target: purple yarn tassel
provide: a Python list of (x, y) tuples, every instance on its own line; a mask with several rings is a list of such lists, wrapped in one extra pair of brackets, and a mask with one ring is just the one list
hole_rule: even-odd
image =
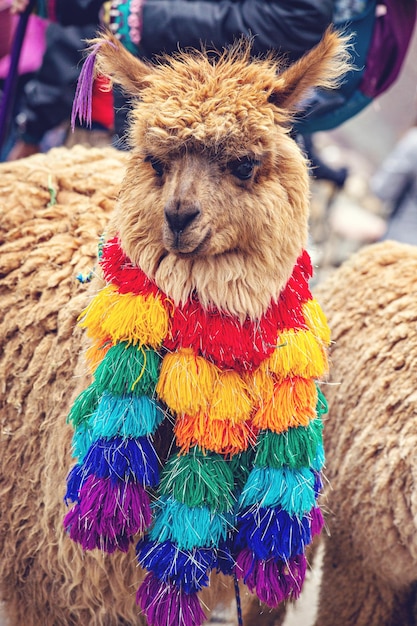
[(102, 41), (91, 47), (88, 55), (84, 63), (79, 76), (73, 103), (71, 118), (71, 127), (74, 132), (77, 116), (81, 124), (84, 122), (87, 126), (91, 127), (92, 121), (92, 112), (93, 86), (95, 75), (95, 65), (97, 54), (102, 45), (109, 44), (114, 48), (116, 47), (111, 41)]
[(311, 533), (312, 537), (320, 534), (324, 526), (324, 520), (323, 515), (319, 507), (314, 507), (310, 513), (311, 517)]
[(138, 604), (141, 608), (147, 619), (150, 626), (202, 626), (206, 619), (206, 617), (201, 607), (200, 602), (196, 593), (187, 594), (182, 590), (174, 585), (168, 583), (160, 582), (151, 571), (146, 577), (138, 590), (136, 598)]
[(113, 552), (117, 549), (127, 551), (134, 535), (142, 533), (150, 526), (152, 519), (149, 496), (140, 484), (121, 482), (115, 485), (108, 479), (99, 479), (94, 476), (89, 476), (81, 488), (79, 495), (79, 502), (69, 511), (64, 520), (64, 526), (72, 539), (81, 544), (84, 550), (89, 550), (98, 548), (106, 552)]
[(298, 555), (292, 558), (288, 561), (278, 561), (274, 559), (269, 559), (266, 561), (256, 559), (250, 550), (246, 549), (239, 553), (236, 562), (236, 575), (238, 579), (243, 578), (243, 580), (251, 592), (255, 592), (259, 599), (270, 607), (276, 607), (283, 601), (289, 599), (296, 599), (299, 597), (305, 577), (307, 564), (306, 559), (304, 555)]

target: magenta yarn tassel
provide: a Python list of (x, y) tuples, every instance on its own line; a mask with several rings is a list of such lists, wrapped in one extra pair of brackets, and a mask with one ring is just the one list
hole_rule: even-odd
[(115, 44), (107, 40), (105, 43), (101, 42), (96, 44), (90, 48), (89, 53), (85, 60), (78, 79), (73, 104), (71, 118), (71, 127), (74, 132), (77, 115), (81, 124), (84, 122), (87, 126), (91, 127), (92, 119), (92, 100), (95, 64), (97, 54), (102, 45), (108, 44), (115, 48)]
[(115, 485), (108, 479), (99, 479), (94, 476), (89, 476), (81, 488), (79, 496), (79, 502), (65, 515), (64, 526), (72, 539), (81, 544), (84, 550), (98, 548), (106, 552), (113, 552), (117, 549), (127, 551), (131, 542), (132, 537), (138, 533), (142, 533), (150, 526), (152, 519), (149, 496), (140, 484), (134, 483), (126, 483), (122, 482)]
[(196, 593), (187, 594), (177, 586), (159, 581), (151, 571), (147, 575), (138, 590), (136, 600), (146, 617), (150, 626), (202, 626), (206, 619), (206, 617), (201, 607), (200, 602)]
[(319, 507), (314, 507), (310, 513), (311, 517), (311, 533), (312, 537), (320, 534), (324, 526), (324, 520), (323, 515)]
[(255, 592), (259, 599), (270, 607), (276, 607), (283, 601), (289, 599), (298, 599), (304, 582), (307, 565), (306, 559), (304, 555), (298, 555), (287, 561), (277, 561), (273, 558), (266, 561), (256, 559), (248, 548), (239, 553), (236, 562), (236, 575), (238, 579), (243, 578), (243, 580), (251, 592)]

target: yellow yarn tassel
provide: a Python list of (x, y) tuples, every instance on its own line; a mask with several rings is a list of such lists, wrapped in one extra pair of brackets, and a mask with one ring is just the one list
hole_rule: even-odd
[(316, 337), (320, 339), (326, 346), (330, 345), (331, 336), (329, 326), (328, 326), (326, 317), (321, 307), (316, 299), (311, 299), (304, 303), (302, 309), (306, 324)]
[(88, 335), (98, 338), (110, 337), (114, 344), (123, 341), (137, 345), (143, 345), (153, 348), (159, 347), (168, 332), (169, 316), (159, 297), (151, 295), (143, 296), (130, 293), (123, 294), (118, 292), (113, 286), (108, 286), (101, 290), (83, 313), (80, 326), (88, 328)]
[(313, 380), (298, 377), (281, 380), (276, 383), (273, 396), (256, 414), (253, 420), (254, 425), (261, 429), (268, 429), (278, 433), (285, 432), (289, 427), (307, 426), (311, 420), (316, 417), (315, 409), (317, 402), (317, 391), (316, 386)]
[(285, 378), (289, 376), (300, 376), (306, 378), (320, 378), (327, 372), (328, 368), (327, 356), (321, 341), (318, 340), (311, 330), (299, 330), (289, 329), (279, 334), (278, 339), (278, 346), (268, 360), (268, 366), (270, 370), (280, 377)]
[(194, 416), (187, 415), (177, 418), (174, 430), (177, 444), (182, 453), (187, 453), (191, 447), (198, 446), (205, 451), (210, 451), (225, 455), (234, 455), (247, 449), (251, 445), (255, 445), (256, 437), (253, 432), (249, 421), (240, 423), (235, 423), (225, 420), (213, 420), (208, 423), (208, 417), (203, 411)]
[(145, 296), (126, 293), (128, 294), (118, 294), (117, 300), (107, 313), (102, 325), (103, 331), (110, 335), (114, 343), (126, 341), (135, 345), (143, 345), (153, 348), (158, 348), (167, 334), (169, 320), (168, 315), (159, 297), (151, 295)]
[(87, 329), (87, 335), (102, 342), (108, 337), (108, 334), (103, 331), (102, 325), (107, 313), (114, 304), (117, 299), (117, 290), (114, 286), (110, 285), (101, 289), (86, 308), (82, 312), (79, 316), (79, 327)]
[(219, 375), (219, 369), (202, 357), (196, 356), (192, 349), (186, 348), (175, 353), (167, 354), (163, 359), (159, 378), (156, 389), (159, 398), (175, 413), (181, 415), (188, 414), (195, 415), (202, 410), (206, 411), (209, 404), (211, 404), (214, 387)]
[(209, 413), (209, 428), (211, 428), (211, 424), (213, 420), (230, 420), (234, 422), (239, 422), (246, 421), (250, 417), (253, 406), (250, 396), (248, 394), (248, 388), (244, 380), (237, 372), (229, 371), (223, 371), (220, 375), (217, 381), (212, 398)]
[(245, 374), (245, 380), (247, 384), (248, 391), (252, 400), (253, 406), (261, 408), (268, 402), (273, 395), (274, 389), (275, 377), (270, 373), (264, 363), (252, 373)]

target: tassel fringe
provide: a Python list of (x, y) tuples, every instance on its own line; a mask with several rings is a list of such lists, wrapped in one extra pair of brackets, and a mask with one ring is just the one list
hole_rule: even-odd
[(137, 592), (137, 602), (145, 615), (150, 626), (202, 626), (206, 619), (196, 593), (187, 594), (179, 588), (172, 584), (161, 582), (151, 572), (147, 576)]
[(191, 507), (207, 506), (211, 512), (222, 513), (231, 510), (235, 502), (234, 489), (234, 479), (233, 474), (227, 462), (220, 455), (209, 452), (205, 454), (197, 448), (193, 448), (187, 455), (174, 455), (167, 463), (162, 473), (159, 490), (160, 495), (170, 496), (179, 502)]
[[(307, 252), (300, 255), (289, 281), (279, 297), (259, 320), (239, 320), (222, 311), (203, 309), (196, 296), (176, 307), (124, 252), (117, 237), (104, 244), (100, 261), (106, 284), (80, 316), (80, 324), (94, 342), (87, 352), (93, 378), (92, 384), (78, 396), (68, 417), (74, 428), (73, 454), (77, 462), (68, 475), (65, 502), (72, 505), (63, 522), (69, 536), (86, 550), (127, 551), (138, 534), (142, 537), (136, 547), (138, 563), (149, 571), (137, 593), (137, 601), (151, 626), (202, 626), (205, 619), (197, 594), (208, 585), (211, 571), (216, 569), (241, 580), (270, 607), (299, 596), (306, 572), (305, 548), (322, 529), (324, 520), (317, 503), (322, 486), (321, 471), (325, 461), (322, 432), (327, 402), (315, 380), (324, 377), (328, 368), (326, 348), (330, 340), (326, 319), (307, 286), (312, 270)], [(165, 418), (173, 422), (176, 448), (161, 469), (152, 441)], [(88, 113), (88, 92), (79, 87), (77, 107), (82, 116)], [(95, 47), (85, 67), (83, 81), (93, 76)]]

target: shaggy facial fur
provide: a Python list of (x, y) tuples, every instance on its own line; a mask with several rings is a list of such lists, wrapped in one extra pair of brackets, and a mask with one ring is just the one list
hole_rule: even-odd
[(132, 261), (140, 266), (176, 304), (185, 302), (195, 290), (203, 306), (215, 306), (243, 318), (258, 318), (279, 294), (289, 277), (296, 260), (306, 243), (309, 198), (307, 168), (304, 158), (288, 131), (292, 108), (312, 85), (330, 86), (347, 69), (344, 41), (329, 31), (320, 45), (289, 69), (279, 72), (278, 62), (273, 60), (250, 60), (249, 45), (240, 44), (216, 58), (202, 53), (184, 54), (162, 60), (158, 66), (151, 68), (131, 56), (110, 36), (95, 42), (101, 44), (98, 56), (98, 68), (122, 85), (130, 95), (140, 99), (133, 111), (130, 138), (132, 151), (113, 224), (119, 233), (123, 248)]
[(326, 547), (317, 626), (334, 626), (336, 614), (338, 626), (411, 626), (416, 624), (417, 544), (417, 425), (416, 418), (417, 308), (417, 248), (390, 242), (367, 247), (356, 255), (319, 287), (317, 295), (323, 305), (333, 332), (331, 383), (325, 389), (331, 416), (324, 429), (326, 449), (330, 451), (326, 465), (326, 474), (330, 482), (325, 504), (328, 508), (327, 523), (330, 533), (325, 539)]

